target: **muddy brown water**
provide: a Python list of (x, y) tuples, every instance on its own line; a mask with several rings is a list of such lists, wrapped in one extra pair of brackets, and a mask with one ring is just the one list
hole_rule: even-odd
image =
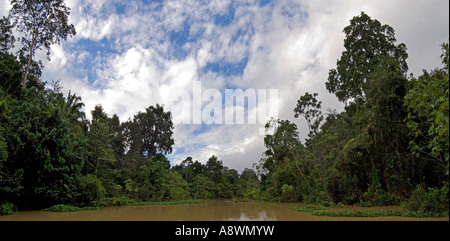
[[(326, 221), (433, 221), (449, 221), (449, 217), (443, 218), (417, 218), (395, 217), (360, 218), (356, 217), (323, 217), (313, 216), (308, 213), (293, 211), (293, 206), (301, 206), (302, 204), (271, 203), (251, 202), (237, 202), (222, 200), (208, 200), (197, 204), (146, 206), (106, 207), (96, 210), (73, 212), (62, 212), (62, 213), (38, 211), (23, 211), (13, 215), (0, 216), (0, 221), (175, 221), (179, 220), (186, 221)], [(382, 207), (363, 208), (356, 206), (346, 206), (343, 208), (330, 208), (327, 210), (399, 210), (398, 206)]]

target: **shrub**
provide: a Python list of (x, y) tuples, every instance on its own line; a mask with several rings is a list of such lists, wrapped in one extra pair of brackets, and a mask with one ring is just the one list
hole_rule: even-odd
[(358, 178), (354, 177), (348, 177), (342, 172), (340, 172), (333, 168), (330, 170), (329, 183), (327, 187), (327, 191), (331, 198), (333, 202), (337, 203), (354, 204), (358, 202), (361, 198), (362, 194), (358, 187)]
[(307, 206), (300, 207), (296, 207), (295, 206), (294, 211), (301, 212), (311, 212), (320, 210), (324, 210), (326, 209), (325, 207), (317, 206), (305, 205)]
[(90, 206), (92, 205), (99, 200), (105, 196), (106, 190), (103, 186), (102, 182), (96, 176), (89, 174), (88, 175), (80, 177), (78, 180), (78, 189), (81, 195), (78, 202), (82, 206)]
[(448, 183), (440, 189), (435, 187), (426, 189), (423, 185), (418, 185), (412, 193), (408, 201), (402, 203), (402, 207), (410, 211), (433, 212), (448, 212), (449, 208), (449, 201), (448, 194), (449, 188)]
[(99, 208), (95, 207), (86, 207), (82, 208), (71, 205), (62, 204), (58, 204), (51, 207), (44, 209), (44, 211), (51, 212), (73, 212), (87, 210), (96, 210)]
[(384, 191), (381, 187), (381, 185), (377, 184), (379, 185), (370, 185), (367, 191), (363, 194), (361, 199), (360, 201), (360, 205), (364, 207), (375, 206), (381, 206), (397, 204), (399, 203), (400, 198), (394, 194)]
[(17, 211), (17, 206), (9, 202), (5, 202), (1, 205), (0, 206), (0, 215), (11, 215), (16, 213)]
[(295, 192), (294, 188), (292, 185), (284, 184), (281, 189), (282, 191), (281, 197), (280, 201), (283, 202), (297, 202), (298, 200), (298, 199)]
[(280, 201), (278, 196), (276, 195), (275, 188), (272, 186), (268, 188), (260, 193), (260, 199), (261, 201), (272, 202), (276, 202)]
[(246, 200), (258, 200), (260, 197), (260, 192), (259, 183), (257, 180), (253, 179), (249, 179), (246, 184), (246, 188), (243, 195)]

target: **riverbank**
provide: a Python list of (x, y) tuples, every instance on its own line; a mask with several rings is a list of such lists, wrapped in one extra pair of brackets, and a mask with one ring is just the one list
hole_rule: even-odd
[[(201, 200), (195, 200), (191, 199), (189, 200), (185, 200), (167, 201), (145, 202), (135, 202), (135, 201), (124, 203), (120, 203), (120, 205), (109, 205), (112, 206), (141, 206), (162, 205), (171, 205), (192, 204), (197, 204), (201, 202)], [(101, 207), (97, 206), (87, 207), (78, 207), (71, 205), (60, 204), (44, 209), (43, 210), (43, 211), (50, 212), (73, 212), (80, 211), (93, 210), (97, 210)]]
[(444, 222), (445, 221), (449, 221), (449, 217), (448, 213), (440, 212), (441, 213), (435, 212), (407, 211), (397, 205), (376, 207), (362, 207), (357, 205), (343, 206), (345, 205), (340, 206), (326, 207), (314, 205), (301, 205), (297, 206), (293, 206), (293, 210), (299, 212), (308, 213), (314, 216), (330, 218), (355, 218), (355, 220), (359, 220), (363, 218), (418, 218), (418, 220), (424, 220), (424, 218), (434, 218), (438, 219), (442, 218)]

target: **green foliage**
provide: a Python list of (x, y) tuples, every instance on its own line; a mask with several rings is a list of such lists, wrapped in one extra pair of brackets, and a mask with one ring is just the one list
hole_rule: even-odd
[[(264, 153), (264, 157), (260, 161), (260, 166), (256, 167), (262, 170), (266, 170), (273, 173), (281, 169), (285, 169), (288, 163), (286, 161), (294, 160), (300, 174), (304, 177), (301, 167), (301, 162), (299, 164), (298, 151), (301, 147), (301, 144), (298, 139), (297, 126), (293, 123), (287, 120), (270, 120), (266, 125), (266, 134), (264, 139), (264, 143), (267, 149)], [(273, 131), (273, 135), (269, 133)], [(305, 183), (309, 184), (305, 179)]]
[(317, 206), (306, 205), (303, 207), (298, 207), (292, 208), (295, 210), (293, 211), (302, 212), (306, 212), (310, 213), (311, 212), (320, 210), (324, 210), (326, 209), (325, 207)]
[(24, 52), (29, 52), (28, 61), (22, 83), (22, 88), (25, 88), (32, 58), (34, 57), (36, 50), (40, 49), (44, 47), (47, 51), (47, 57), (49, 60), (50, 50), (50, 46), (54, 44), (59, 44), (61, 39), (65, 39), (76, 34), (75, 27), (71, 24), (68, 23), (68, 21), (70, 10), (65, 4), (63, 0), (11, 0), (11, 5), (12, 7), (9, 13), (17, 28), (17, 30), (23, 34), (21, 40)]
[(10, 215), (14, 214), (18, 212), (17, 206), (9, 202), (3, 202), (0, 206), (0, 215)]
[(103, 121), (97, 121), (90, 125), (90, 130), (88, 134), (89, 159), (87, 165), (88, 170), (96, 175), (103, 176), (107, 174), (101, 173), (111, 166), (116, 162), (110, 139), (111, 139), (111, 134), (109, 131), (108, 125)]
[(399, 211), (390, 211), (392, 210), (387, 211), (379, 210), (381, 211), (371, 210), (365, 210), (363, 211), (337, 211), (339, 212), (331, 211), (315, 211), (311, 212), (311, 215), (316, 216), (340, 217), (387, 217), (391, 216), (414, 217), (420, 218), (431, 217), (436, 218), (439, 217), (447, 217), (448, 213), (443, 212), (439, 213), (433, 212), (421, 212)]
[(222, 172), (224, 167), (223, 166), (223, 162), (213, 155), (208, 161), (206, 164), (206, 167), (207, 175), (213, 182), (217, 183), (221, 183), (223, 178), (223, 174)]
[(19, 61), (17, 61), (15, 56), (7, 53), (0, 53), (0, 87), (7, 93), (12, 95), (16, 97), (20, 97), (21, 93), (20, 83), (22, 76), (22, 70), (21, 72), (22, 67)]
[(260, 186), (258, 180), (254, 179), (249, 179), (246, 184), (246, 188), (243, 195), (245, 199), (250, 200), (259, 200), (261, 195)]
[(408, 109), (408, 115), (406, 119), (411, 139), (410, 146), (412, 153), (422, 160), (423, 165), (417, 171), (424, 174), (430, 169), (434, 171), (429, 175), (437, 178), (433, 180), (425, 180), (428, 185), (437, 185), (439, 180), (445, 179), (448, 180), (449, 170), (449, 77), (448, 73), (449, 69), (448, 59), (449, 51), (448, 43), (442, 45), (443, 53), (441, 57), (445, 67), (436, 69), (429, 73), (425, 70), (423, 75), (418, 78), (411, 79), (411, 89), (405, 98), (405, 104)]
[(364, 207), (379, 206), (391, 205), (399, 203), (400, 198), (399, 198), (394, 194), (385, 191), (379, 186), (376, 187), (370, 186), (366, 192), (362, 195), (360, 202), (360, 206)]
[(96, 210), (99, 208), (97, 207), (84, 207), (82, 208), (71, 205), (62, 204), (58, 204), (45, 209), (44, 210), (44, 211), (49, 212), (74, 212), (90, 210)]
[(85, 113), (81, 110), (84, 106), (84, 103), (81, 102), (81, 97), (74, 95), (76, 94), (71, 94), (70, 89), (67, 97), (67, 101), (61, 103), (60, 108), (64, 109), (64, 113), (66, 114), (65, 118), (67, 118), (72, 124), (76, 124), (73, 126), (80, 126), (82, 130), (83, 130), (87, 122)]
[(353, 176), (350, 177), (346, 175), (341, 175), (341, 173), (335, 169), (330, 169), (329, 174), (329, 179), (328, 177), (329, 182), (327, 187), (327, 191), (331, 197), (332, 201), (336, 203), (352, 204), (357, 203), (360, 199), (362, 192), (358, 187), (358, 183), (359, 181), (357, 177)]
[(435, 187), (426, 189), (423, 185), (418, 185), (412, 193), (410, 197), (407, 201), (403, 202), (401, 206), (410, 211), (429, 212), (435, 213), (444, 212), (448, 212), (449, 208), (449, 188), (448, 183), (439, 189)]
[[(137, 202), (180, 200), (192, 198), (222, 198), (243, 197), (245, 193), (250, 193), (248, 197), (258, 198), (259, 188), (259, 181), (253, 170), (247, 169), (241, 178), (236, 170), (225, 167), (222, 161), (213, 155), (205, 165), (188, 157), (180, 166), (171, 167), (170, 162), (164, 155), (171, 153), (174, 142), (172, 116), (161, 105), (151, 106), (136, 114), (133, 119), (121, 123), (117, 115), (109, 116), (99, 104), (92, 111), (92, 122), (88, 121), (82, 109), (84, 105), (81, 98), (70, 91), (66, 97), (62, 94), (59, 82), (53, 83), (53, 89), (47, 89), (41, 79), (42, 64), (32, 60), (37, 49), (45, 48), (48, 55), (50, 46), (75, 34), (75, 28), (67, 22), (70, 10), (62, 0), (12, 0), (9, 17), (1, 19), (0, 24), (0, 162), (0, 203), (14, 202), (24, 209), (32, 209), (46, 207), (60, 203), (66, 205), (53, 206), (51, 210), (70, 211), (74, 206), (111, 205), (124, 205)], [(9, 53), (14, 44), (13, 29), (22, 33), (22, 48), (14, 55)], [(145, 150), (149, 155), (143, 156)]]
[[(336, 211), (327, 211), (325, 207), (320, 206), (316, 206), (306, 205), (307, 206), (293, 208), (294, 211), (301, 212), (305, 212), (309, 213), (314, 216), (342, 217), (387, 217), (392, 216), (413, 217), (422, 218), (427, 217), (431, 217), (435, 218), (440, 217), (448, 217), (448, 212), (441, 212), (419, 211), (398, 211), (386, 210), (388, 211), (382, 210), (364, 210), (352, 211), (348, 210)], [(343, 205), (338, 204), (337, 207), (343, 208)]]
[(370, 147), (370, 156), (364, 158), (370, 160), (379, 172), (379, 180), (385, 189), (389, 192), (396, 193), (406, 197), (411, 187), (407, 183), (407, 175), (409, 172), (409, 163), (412, 158), (408, 149), (408, 141), (404, 138), (407, 134), (407, 128), (404, 122), (406, 115), (406, 110), (402, 103), (407, 90), (407, 81), (403, 74), (401, 69), (395, 61), (387, 59), (384, 61), (380, 62), (380, 67), (377, 71), (370, 74), (367, 83), (371, 86), (366, 88), (366, 93), (367, 101), (366, 105), (367, 111), (365, 114), (367, 123), (365, 127), (366, 138)]
[(312, 94), (312, 95), (307, 92), (306, 91), (305, 95), (301, 96), (299, 100), (297, 101), (297, 105), (293, 112), (295, 113), (294, 117), (297, 118), (301, 115), (306, 119), (309, 131), (308, 137), (312, 138), (319, 132), (319, 128), (322, 121), (323, 117), (321, 110), (321, 103), (323, 102), (317, 100), (316, 98), (318, 94), (316, 93)]
[[(266, 150), (257, 168), (261, 181), (260, 199), (269, 200), (284, 200), (294, 193), (303, 202), (327, 205), (333, 203), (358, 204), (365, 206), (398, 204), (402, 201), (409, 199), (414, 186), (424, 183), (431, 188), (428, 193), (413, 191), (411, 205), (419, 203), (437, 204), (446, 198), (439, 190), (448, 185), (448, 45), (443, 45), (444, 53), (442, 57), (447, 66), (409, 81), (406, 77), (408, 55), (404, 44), (396, 45), (395, 32), (391, 27), (372, 19), (364, 13), (350, 20), (350, 25), (343, 30), (346, 36), (344, 43), (345, 50), (337, 63), (337, 69), (330, 70), (328, 81), (326, 85), (328, 92), (335, 93), (340, 101), (346, 102), (345, 111), (341, 113), (331, 112), (326, 115), (322, 115), (320, 102), (315, 94), (306, 93), (300, 97), (294, 110), (294, 117), (304, 116), (310, 132), (303, 146), (298, 139), (297, 126), (286, 120), (270, 120), (266, 126), (267, 133), (264, 140)], [(418, 201), (418, 196), (430, 201), (422, 200)]]
[(170, 112), (164, 112), (163, 107), (157, 104), (156, 107), (151, 106), (145, 110), (147, 112), (139, 112), (134, 118), (134, 122), (138, 123), (138, 127), (141, 135), (143, 139), (142, 147), (141, 151), (147, 151), (150, 155), (154, 155), (158, 152), (161, 152), (165, 154), (172, 152), (172, 145), (174, 144), (174, 140), (172, 136), (173, 132), (173, 125)]
[(105, 196), (106, 192), (106, 190), (103, 186), (102, 182), (96, 177), (94, 175), (88, 174), (89, 175), (82, 176), (78, 178), (78, 192), (80, 193), (79, 202), (78, 200), (79, 205), (84, 206), (92, 206)]
[(206, 199), (208, 199), (215, 198), (214, 194), (211, 191), (214, 184), (209, 178), (203, 175), (196, 175), (191, 184), (191, 187), (193, 198)]
[(281, 187), (282, 192), (280, 200), (282, 202), (294, 202), (298, 201), (298, 199), (293, 186), (285, 184)]
[(189, 193), (187, 189), (188, 185), (188, 184), (181, 176), (181, 175), (175, 172), (170, 172), (170, 171), (165, 173), (163, 177), (164, 181), (161, 182), (161, 187), (159, 190), (160, 196), (162, 196), (161, 200), (167, 201), (168, 200), (184, 200), (189, 198)]
[(20, 182), (12, 184), (15, 186), (22, 186), (25, 187), (13, 195), (19, 195), (25, 198), (31, 198), (39, 200), (37, 203), (41, 202), (66, 202), (75, 198), (78, 194), (76, 191), (76, 180), (80, 172), (83, 159), (85, 140), (84, 135), (73, 133), (70, 125), (56, 106), (59, 101), (63, 101), (59, 93), (49, 90), (41, 94), (29, 91), (26, 96), (32, 100), (24, 102), (12, 100), (11, 105), (14, 110), (10, 117), (9, 125), (13, 131), (6, 137), (8, 141), (9, 164), (7, 168), (10, 172), (22, 173)]
[(11, 23), (10, 18), (9, 16), (3, 16), (0, 20), (0, 53), (3, 54), (3, 53), (7, 53), (9, 49), (14, 48), (15, 36), (14, 38), (13, 32), (14, 24)]
[[(117, 115), (109, 116), (99, 104), (92, 111), (92, 122), (86, 121), (81, 98), (71, 93), (65, 98), (57, 81), (50, 90), (40, 80), (42, 65), (31, 60), (39, 37), (45, 37), (40, 44), (48, 50), (48, 45), (73, 34), (71, 25), (67, 23), (68, 8), (60, 1), (12, 1), (14, 22), (29, 40), (22, 40), (29, 54), (22, 50), (14, 56), (8, 52), (14, 42), (10, 35), (14, 24), (3, 18), (0, 23), (2, 33), (0, 63), (0, 193), (1, 212), (8, 213), (16, 208), (13, 203), (24, 209), (40, 208), (62, 203), (49, 209), (58, 211), (81, 210), (75, 206), (135, 205), (179, 202), (191, 199), (229, 198), (251, 200), (317, 203), (322, 207), (340, 203), (350, 204), (359, 203), (363, 206), (398, 204), (401, 200), (410, 211), (399, 213), (386, 212), (336, 213), (326, 215), (349, 215), (364, 216), (397, 215), (436, 216), (448, 211), (448, 177), (449, 173), (448, 134), (448, 44), (444, 45), (443, 63), (447, 66), (407, 81), (406, 48), (405, 44), (395, 45), (394, 29), (372, 19), (364, 13), (353, 18), (345, 29), (344, 50), (335, 70), (330, 70), (326, 88), (347, 104), (343, 113), (330, 112), (323, 115), (317, 94), (306, 93), (300, 97), (294, 110), (294, 117), (304, 116), (309, 129), (305, 143), (301, 143), (296, 123), (286, 120), (271, 120), (267, 123), (264, 144), (266, 149), (255, 170), (245, 169), (240, 175), (235, 169), (229, 169), (215, 154), (207, 160), (194, 161), (190, 156), (173, 167), (165, 155), (171, 153), (174, 145), (172, 115), (159, 105), (150, 106), (127, 121), (121, 122)], [(62, 23), (51, 28), (55, 33), (45, 36), (47, 29), (35, 36), (27, 35), (30, 22), (23, 17), (38, 8), (43, 8), (42, 14), (35, 15), (49, 21), (44, 15), (50, 11), (60, 11)], [(27, 76), (27, 88), (20, 88), (21, 77)], [(305, 208), (298, 211), (319, 212), (317, 208)], [(25, 3), (21, 10), (18, 3)]]
[(398, 63), (401, 70), (405, 73), (408, 69), (406, 61), (408, 55), (404, 44), (395, 45), (396, 40), (394, 29), (388, 25), (383, 25), (377, 20), (373, 20), (363, 12), (359, 16), (355, 16), (350, 22), (350, 25), (343, 29), (346, 36), (344, 43), (345, 50), (337, 62), (337, 69), (330, 70), (326, 88), (331, 93), (335, 93), (340, 101), (346, 101), (360, 99), (365, 99), (365, 84), (370, 73), (377, 69), (381, 59), (388, 58)]
[[(407, 56), (405, 44), (395, 45), (394, 29), (387, 25), (383, 25), (363, 13), (351, 20), (351, 25), (344, 29), (346, 36), (344, 44), (346, 49), (338, 62), (338, 70), (331, 70), (327, 89), (334, 94), (342, 101), (355, 100), (347, 106), (347, 111), (352, 118), (353, 125), (349, 127), (355, 130), (353, 136), (344, 146), (342, 150), (343, 157), (332, 173), (342, 173), (343, 177), (332, 178), (334, 189), (329, 189), (340, 196), (342, 193), (335, 188), (339, 185), (348, 188), (349, 197), (347, 201), (355, 202), (358, 198), (377, 199), (376, 203), (385, 203), (392, 199), (397, 200), (397, 196), (407, 197), (411, 189), (410, 176), (414, 167), (411, 164), (413, 158), (408, 149), (408, 140), (404, 138), (407, 134), (407, 128), (404, 122), (408, 112), (404, 106), (404, 98), (408, 90), (407, 80), (405, 76), (407, 69), (406, 60)], [(344, 181), (345, 185), (336, 183), (337, 179)], [(343, 196), (337, 199), (344, 201)], [(360, 195), (364, 193), (365, 198)]]

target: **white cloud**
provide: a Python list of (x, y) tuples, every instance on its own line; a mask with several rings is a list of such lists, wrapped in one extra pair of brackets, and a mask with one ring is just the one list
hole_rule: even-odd
[[(67, 57), (62, 45), (52, 45), (50, 49), (51, 53), (51, 59), (52, 61), (47, 64), (46, 66), (47, 68), (56, 69), (54, 70), (64, 69), (67, 62)], [(42, 52), (41, 52), (39, 57), (42, 58), (46, 58), (42, 56)]]
[[(185, 89), (192, 99), (192, 81), (201, 81), (203, 90), (214, 88), (222, 90), (227, 86), (245, 89), (264, 89), (275, 88), (279, 90), (279, 118), (290, 120), (298, 124), (301, 138), (306, 136), (306, 127), (302, 121), (293, 118), (293, 110), (297, 99), (306, 92), (317, 92), (323, 103), (324, 112), (329, 108), (341, 110), (342, 106), (333, 95), (326, 92), (325, 85), (329, 69), (334, 68), (343, 48), (344, 35), (342, 31), (352, 17), (364, 11), (384, 24), (388, 24), (395, 28), (398, 42), (405, 42), (408, 47), (410, 70), (418, 75), (421, 68), (429, 69), (440, 65), (440, 43), (448, 40), (448, 0), (438, 0), (431, 2), (419, 0), (374, 0), (370, 1), (354, 0), (339, 1), (323, 0), (276, 1), (265, 7), (259, 7), (257, 1), (209, 1), (200, 3), (193, 1), (167, 1), (145, 5), (139, 2), (130, 2), (119, 15), (113, 1), (67, 1), (68, 6), (72, 8), (70, 20), (76, 27), (78, 35), (57, 47), (52, 47), (52, 61), (45, 66), (45, 76), (52, 79), (61, 79), (66, 91), (70, 89), (82, 97), (88, 117), (96, 104), (101, 103), (109, 115), (116, 113), (124, 121), (150, 105), (162, 103), (171, 108), (170, 96), (178, 89)], [(218, 156), (231, 168), (242, 169), (259, 160), (264, 149), (263, 138), (259, 133), (261, 125), (220, 125), (204, 129), (199, 125), (176, 125), (174, 133), (175, 143), (174, 149), (185, 151), (171, 155), (175, 163), (190, 155), (196, 160), (205, 162), (213, 154)], [(227, 64), (240, 62), (244, 57), (249, 59), (242, 75), (230, 76), (203, 70), (207, 65), (213, 63)], [(81, 39), (96, 41), (108, 40), (110, 51), (85, 49), (77, 45)], [(176, 46), (170, 35), (183, 29), (186, 25), (190, 28), (183, 46)], [(79, 69), (75, 64), (79, 64), (91, 59), (93, 64), (86, 69)], [(184, 103), (178, 106), (182, 109), (191, 109), (194, 105)], [(185, 111), (179, 119), (188, 120), (190, 112)], [(227, 19), (224, 23), (215, 24), (218, 16)], [(88, 72), (96, 73), (98, 79), (89, 79)], [(230, 7), (236, 8), (234, 12), (229, 12)], [(178, 57), (175, 51), (183, 51)], [(0, 0), (0, 5), (6, 0)]]
[(0, 16), (4, 16), (8, 15), (8, 12), (11, 6), (10, 5), (8, 0), (0, 0)]

